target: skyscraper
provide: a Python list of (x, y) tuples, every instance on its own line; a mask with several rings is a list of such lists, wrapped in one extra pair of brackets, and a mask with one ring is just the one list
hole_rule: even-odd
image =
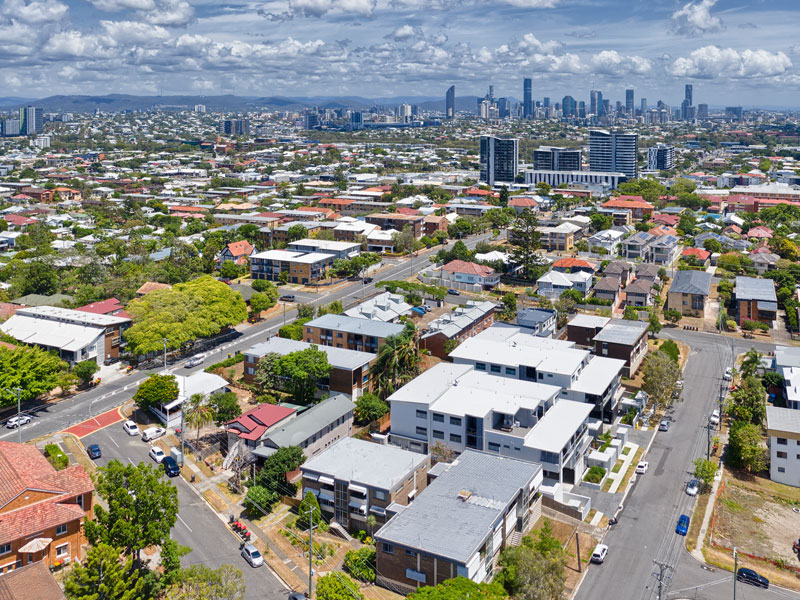
[(699, 120), (708, 120), (708, 104), (697, 104), (696, 118)]
[(651, 171), (655, 171), (672, 170), (675, 166), (675, 150), (674, 146), (661, 143), (648, 148), (647, 159), (647, 168)]
[(632, 116), (634, 115), (634, 89), (626, 89), (626, 111), (627, 115)]
[(622, 172), (630, 179), (638, 178), (638, 133), (612, 132), (604, 130), (591, 130), (589, 135), (590, 171), (607, 172)]
[(590, 103), (589, 112), (594, 115), (598, 115), (598, 110), (602, 103), (602, 97), (601, 93), (597, 90), (590, 90)]
[(518, 162), (518, 138), (500, 138), (492, 136), (480, 136), (480, 179), (492, 187), (497, 182), (513, 183), (517, 174)]
[(641, 98), (641, 112), (643, 116), (646, 112), (648, 107), (647, 100), (646, 98)]
[(497, 104), (498, 114), (498, 118), (503, 119), (511, 117), (511, 101), (507, 98), (503, 97), (498, 99)]
[(455, 115), (455, 86), (453, 85), (446, 91), (446, 119), (454, 119)]
[(494, 85), (489, 85), (488, 95), (488, 99), (493, 100), (494, 100)]
[(565, 96), (562, 100), (562, 115), (565, 117), (572, 117), (577, 116), (577, 105), (575, 99), (571, 96)]
[(566, 171), (577, 171), (581, 170), (582, 163), (581, 156), (581, 150), (577, 149), (548, 146), (541, 146), (533, 152), (533, 166), (534, 170)]
[(42, 133), (43, 127), (43, 109), (40, 107), (27, 106), (19, 109), (20, 134), (25, 135), (32, 135)]
[(523, 84), (524, 82), (523, 99), (523, 118), (527, 119), (531, 118), (533, 113), (532, 98), (532, 78), (525, 78)]
[(585, 101), (579, 101), (578, 104), (578, 117), (581, 118), (585, 118), (586, 116), (586, 105)]
[(550, 106), (550, 98), (548, 97), (544, 97), (543, 100), (543, 107), (545, 108), (549, 108)]
[(693, 105), (693, 88), (692, 84), (686, 84), (685, 87), (685, 99), (686, 103), (690, 106)]

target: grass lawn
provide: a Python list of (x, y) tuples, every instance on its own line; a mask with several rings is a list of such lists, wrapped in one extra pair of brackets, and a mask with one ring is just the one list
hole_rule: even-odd
[(637, 465), (641, 458), (643, 454), (644, 449), (641, 447), (639, 447), (636, 452), (630, 466), (623, 477), (623, 480), (621, 484), (618, 489), (619, 491), (624, 492), (632, 476), (635, 471), (635, 465)]
[(618, 459), (612, 470), (613, 473), (618, 473), (620, 469), (623, 464), (623, 460), (619, 459)]
[(689, 552), (693, 551), (697, 546), (702, 523), (710, 497), (710, 490), (704, 492), (697, 497), (697, 501), (691, 519), (689, 530), (686, 537), (686, 547)]

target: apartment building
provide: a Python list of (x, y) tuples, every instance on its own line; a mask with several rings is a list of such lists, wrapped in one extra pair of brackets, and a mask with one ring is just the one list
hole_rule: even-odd
[(712, 275), (703, 271), (689, 270), (678, 270), (668, 291), (667, 307), (670, 309), (679, 310), (684, 316), (703, 317), (705, 312), (706, 302), (709, 298)]
[(383, 230), (393, 229), (397, 231), (402, 231), (405, 226), (409, 226), (415, 238), (421, 237), (424, 218), (422, 215), (408, 215), (400, 213), (375, 213), (367, 215), (365, 219), (367, 223), (373, 224), (378, 226)]
[(285, 250), (270, 250), (251, 255), (251, 278), (260, 279), (279, 282), (281, 273), (285, 272), (289, 274), (288, 279), (290, 283), (308, 284), (325, 278), (335, 259), (335, 255), (318, 252), (304, 252)]
[(287, 244), (287, 250), (297, 252), (310, 253), (329, 254), (338, 259), (349, 259), (360, 254), (361, 247), (359, 243), (341, 241), (321, 240), (308, 238), (292, 242)]
[(321, 346), (330, 346), (373, 353), (377, 353), (387, 337), (402, 333), (405, 325), (334, 314), (327, 314), (306, 323), (303, 327), (303, 341)]
[(770, 279), (763, 279), (741, 276), (736, 276), (734, 293), (736, 301), (738, 321), (741, 326), (746, 320), (762, 322), (771, 325), (776, 320), (778, 307), (774, 281)]
[(488, 301), (482, 302), (471, 300), (464, 307), (460, 306), (438, 318), (430, 322), (420, 338), (420, 347), (429, 350), (431, 354), (440, 358), (446, 358), (451, 340), (460, 343), (466, 339), (479, 333), (492, 325), (497, 305)]
[(770, 458), (770, 479), (779, 483), (795, 487), (800, 487), (800, 411), (789, 408), (781, 408), (768, 405), (766, 409), (767, 433)]
[(325, 517), (350, 530), (367, 530), (366, 518), (372, 514), (380, 527), (394, 514), (395, 508), (408, 506), (427, 486), (427, 475), (430, 464), (430, 456), (386, 445), (348, 437), (343, 438), (301, 465), (303, 497), (308, 491), (316, 496)]
[(594, 353), (598, 356), (606, 356), (612, 358), (624, 360), (624, 367), (622, 373), (624, 377), (633, 378), (638, 369), (641, 365), (648, 351), (648, 323), (639, 321), (617, 320), (608, 323), (593, 337)]
[(545, 226), (537, 227), (536, 230), (540, 235), (540, 243), (542, 248), (548, 251), (569, 251), (573, 249), (575, 240), (575, 234), (582, 229), (580, 226), (570, 223), (562, 223), (556, 226)]

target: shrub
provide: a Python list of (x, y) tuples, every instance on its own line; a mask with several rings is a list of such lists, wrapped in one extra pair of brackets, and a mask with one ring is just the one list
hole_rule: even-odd
[(633, 422), (636, 415), (636, 409), (630, 408), (625, 415), (621, 418), (621, 423), (625, 425), (633, 425)]
[(680, 352), (677, 345), (674, 341), (670, 340), (665, 340), (658, 349), (663, 352), (669, 356), (674, 362), (679, 363)]
[(374, 547), (366, 546), (356, 550), (352, 550), (347, 552), (344, 558), (343, 567), (346, 572), (356, 579), (367, 582), (374, 582), (376, 569), (376, 551)]
[(732, 319), (729, 319), (725, 321), (725, 326), (726, 330), (731, 331), (736, 331), (737, 329), (737, 325), (736, 321)]
[(605, 475), (606, 471), (603, 467), (595, 466), (591, 466), (584, 477), (584, 481), (595, 484), (600, 483), (603, 479)]
[(603, 306), (609, 306), (612, 304), (611, 300), (603, 298), (599, 298), (593, 295), (585, 299), (585, 304)]
[(67, 456), (57, 444), (47, 444), (45, 447), (45, 454), (47, 459), (56, 470), (62, 470), (69, 465), (69, 460)]
[(220, 368), (225, 368), (230, 367), (244, 361), (246, 355), (239, 353), (217, 363), (211, 365), (204, 369), (205, 372), (211, 373)]

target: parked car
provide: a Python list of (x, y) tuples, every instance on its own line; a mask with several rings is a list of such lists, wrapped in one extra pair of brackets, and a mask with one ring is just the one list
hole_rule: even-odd
[(603, 563), (607, 555), (609, 549), (607, 545), (603, 544), (598, 544), (595, 548), (591, 556), (590, 560), (592, 563), (601, 564)]
[(258, 567), (262, 566), (264, 561), (262, 556), (256, 547), (252, 544), (248, 543), (243, 546), (241, 554), (249, 564), (253, 567)]
[(373, 282), (375, 278), (371, 277), (366, 277), (363, 279), (363, 283), (365, 284), (369, 284)]
[(695, 496), (699, 493), (700, 487), (700, 482), (696, 479), (693, 478), (687, 485), (686, 489), (686, 493), (691, 496)]
[(732, 370), (729, 366), (729, 368), (727, 368), (724, 374), (723, 379), (726, 381), (730, 381), (732, 378)]
[(30, 415), (20, 415), (10, 418), (6, 423), (6, 428), (16, 428), (26, 424), (30, 423), (31, 419)]
[(191, 368), (199, 365), (203, 363), (206, 358), (207, 357), (205, 353), (201, 353), (192, 357), (185, 363), (184, 368)]
[(678, 380), (676, 383), (676, 387), (678, 390), (682, 390), (683, 389), (684, 381), (682, 380)]
[(149, 452), (149, 456), (158, 463), (160, 463), (165, 459), (166, 455), (162, 449), (157, 446), (153, 446)]
[(676, 528), (676, 533), (683, 536), (687, 536), (690, 520), (689, 515), (683, 514), (679, 517)]
[(745, 568), (739, 568), (736, 575), (737, 580), (746, 583), (767, 589), (769, 586), (769, 580), (751, 569)]
[(448, 289), (447, 292), (450, 295), (459, 296), (461, 291), (454, 289), (450, 288), (452, 289)]
[(135, 436), (140, 435), (140, 431), (136, 423), (131, 420), (127, 420), (123, 425), (123, 429), (128, 435)]
[(166, 475), (169, 477), (174, 477), (180, 475), (180, 467), (175, 459), (171, 456), (165, 456), (160, 462), (165, 471)]
[(649, 463), (644, 461), (642, 461), (638, 463), (638, 464), (635, 471), (636, 474), (644, 474), (646, 473), (648, 469)]
[(719, 425), (720, 421), (720, 411), (715, 409), (711, 414), (709, 418), (709, 422), (713, 425), (715, 426)]
[(290, 592), (289, 597), (288, 595), (288, 600), (306, 600), (308, 599), (308, 595), (304, 593), (298, 592)]
[(91, 459), (99, 459), (102, 455), (100, 447), (98, 444), (91, 444), (86, 448), (87, 454)]
[(147, 442), (156, 439), (165, 435), (166, 431), (163, 427), (150, 427), (142, 432), (142, 440)]
[(659, 431), (663, 431), (665, 432), (669, 430), (671, 423), (669, 420), (662, 420), (659, 425)]
[(284, 295), (280, 296), (279, 300), (283, 302), (294, 302), (295, 300), (295, 295), (289, 294)]

